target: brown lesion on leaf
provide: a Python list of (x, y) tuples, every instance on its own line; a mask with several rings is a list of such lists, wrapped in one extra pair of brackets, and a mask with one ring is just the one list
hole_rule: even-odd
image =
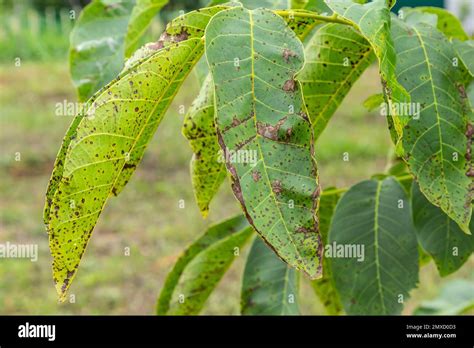
[(311, 229), (309, 229), (303, 226), (301, 226), (297, 228), (295, 232), (297, 233), (301, 233), (305, 234), (305, 235), (310, 233), (314, 233), (315, 231)]
[(273, 180), (271, 184), (272, 190), (276, 195), (280, 195), (283, 191), (283, 189), (282, 184), (280, 180)]
[(458, 90), (461, 97), (461, 98), (466, 99), (467, 99), (467, 94), (465, 88), (462, 84), (458, 84)]
[(285, 82), (282, 88), (285, 92), (289, 92), (290, 93), (295, 92), (297, 88), (297, 84), (295, 79), (293, 78), (291, 78)]
[(282, 56), (286, 63), (288, 64), (291, 57), (297, 57), (297, 54), (291, 50), (287, 48), (285, 48), (282, 53)]
[(189, 34), (186, 30), (186, 28), (182, 27), (180, 32), (176, 34), (169, 34), (167, 31), (163, 32), (158, 41), (154, 43), (147, 45), (148, 48), (154, 50), (158, 50), (163, 48), (168, 43), (177, 43), (188, 39), (189, 38)]
[(252, 111), (249, 116), (243, 119), (239, 119), (235, 116), (233, 117), (232, 122), (228, 126), (224, 128), (222, 132), (224, 133), (235, 127), (239, 126), (239, 125), (248, 121), (254, 117), (254, 115), (253, 111)]
[(278, 140), (278, 134), (279, 130), (283, 124), (284, 124), (287, 119), (287, 115), (277, 122), (278, 123), (274, 126), (260, 122), (259, 120), (257, 123), (257, 133), (263, 137), (273, 140)]
[(234, 116), (231, 124), (233, 126), (231, 127), (236, 127), (241, 124), (241, 121)]
[(258, 182), (261, 178), (261, 173), (257, 170), (253, 170), (252, 173), (252, 177), (254, 181), (254, 182)]

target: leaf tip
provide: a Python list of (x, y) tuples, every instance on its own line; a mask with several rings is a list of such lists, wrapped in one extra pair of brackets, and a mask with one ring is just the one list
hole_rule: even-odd
[(303, 266), (304, 267), (299, 267), (307, 277), (311, 280), (317, 280), (322, 278), (323, 276), (321, 264), (320, 264), (316, 267), (312, 267), (312, 265), (309, 265), (305, 263)]
[(472, 235), (471, 230), (470, 232), (469, 224), (459, 224), (459, 226), (464, 233), (468, 235)]

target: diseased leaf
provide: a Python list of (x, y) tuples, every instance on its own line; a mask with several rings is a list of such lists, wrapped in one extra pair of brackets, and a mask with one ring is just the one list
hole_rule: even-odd
[(302, 84), (304, 98), (309, 115), (314, 128), (315, 141), (325, 128), (329, 120), (353, 85), (373, 60), (374, 56), (371, 48), (367, 41), (350, 26), (333, 23), (329, 23), (320, 27), (307, 44), (305, 49), (306, 61), (304, 69), (299, 73), (297, 78)]
[(415, 310), (413, 314), (418, 315), (459, 315), (467, 312), (470, 310), (474, 309), (474, 282), (471, 280), (459, 279), (455, 279), (445, 285), (441, 291), (440, 295), (432, 301), (425, 301), (417, 308)]
[[(343, 307), (335, 286), (333, 273), (331, 269), (331, 259), (323, 256), (323, 277), (317, 280), (313, 280), (311, 283), (314, 290), (329, 315), (340, 315), (343, 311)], [(328, 245), (328, 236), (331, 222), (336, 205), (340, 198), (340, 194), (331, 192), (337, 189), (329, 187), (323, 191), (320, 202), (319, 213), (320, 230), (324, 246)], [(324, 192), (327, 192), (331, 194), (325, 194)]]
[[(138, 62), (93, 97), (75, 119), (60, 150), (48, 189), (45, 210), (45, 221), (49, 233), (50, 247), (53, 258), (54, 281), (59, 295), (62, 300), (76, 273), (82, 256), (98, 218), (109, 196), (121, 190), (132, 174), (143, 155), (145, 149), (173, 98), (183, 81), (203, 52), (202, 34), (207, 23), (215, 9), (199, 11), (200, 23), (195, 13), (189, 14), (192, 20), (193, 27), (188, 27), (186, 20), (180, 20), (181, 30), (187, 33), (187, 38), (181, 37), (181, 41), (172, 33), (158, 43), (156, 53)], [(171, 33), (176, 29), (173, 24), (168, 29)]]
[(126, 0), (95, 0), (83, 9), (70, 35), (70, 71), (73, 82), (78, 91), (78, 97), (80, 101), (85, 101), (119, 74), (123, 66), (124, 60), (124, 39), (134, 2)]
[(139, 40), (143, 35), (154, 17), (161, 9), (164, 6), (168, 3), (168, 0), (136, 0), (136, 3), (131, 13), (125, 38), (125, 56), (128, 57), (136, 50)]
[(395, 129), (399, 138), (402, 133), (402, 126), (407, 123), (408, 118), (399, 113), (394, 103), (404, 103), (409, 102), (410, 98), (407, 92), (396, 79), (395, 72), (397, 57), (393, 46), (393, 42), (390, 30), (390, 7), (392, 4), (387, 5), (385, 0), (375, 0), (366, 4), (359, 4), (355, 3), (351, 0), (327, 0), (327, 3), (334, 12), (353, 23), (354, 25), (371, 45), (378, 60), (380, 73), (384, 94), (389, 104), (389, 109)]
[(445, 9), (437, 7), (429, 7), (421, 6), (419, 7), (411, 8), (405, 7), (401, 9), (404, 17), (407, 17), (416, 13), (423, 13), (435, 15), (437, 19), (435, 25), (438, 29), (440, 31), (445, 34), (449, 38), (455, 38), (463, 41), (468, 40), (468, 36), (465, 32), (462, 25), (461, 21), (454, 15), (450, 12)]
[(397, 78), (411, 94), (411, 100), (419, 109), (419, 115), (410, 119), (404, 130), (402, 142), (406, 159), (411, 171), (417, 178), (421, 190), (431, 203), (439, 207), (460, 226), (464, 232), (469, 233), (469, 223), (471, 215), (471, 204), (473, 188), (472, 180), (473, 174), (471, 154), (472, 121), (468, 122), (471, 113), (468, 107), (464, 87), (461, 83), (461, 69), (454, 67), (450, 57), (456, 57), (452, 47), (445, 37), (434, 28), (424, 23), (409, 25), (397, 19), (392, 20), (395, 45), (398, 56), (397, 71)]
[[(209, 82), (200, 81), (203, 77), (203, 71), (208, 71), (207, 61), (205, 69), (200, 65), (202, 60), (195, 66), (199, 82), (204, 84), (198, 96), (194, 102), (185, 119), (183, 126), (183, 132), (193, 149), (194, 153), (191, 163), (191, 169), (193, 186), (196, 200), (203, 216), (206, 217), (209, 210), (209, 204), (217, 192), (227, 172), (223, 163), (217, 162), (221, 157), (220, 151), (215, 130), (214, 115), (214, 90), (212, 84), (212, 78), (209, 74)], [(286, 21), (299, 38), (304, 39), (317, 24), (318, 20), (302, 18), (294, 19), (287, 17)]]
[(227, 174), (220, 147), (217, 141), (217, 135), (214, 120), (214, 90), (211, 76), (209, 75), (206, 79), (197, 98), (193, 103), (185, 117), (183, 127), (183, 133), (188, 140), (194, 153), (190, 163), (192, 180), (195, 197), (202, 215), (206, 217), (209, 210), (209, 205)]
[(354, 186), (344, 194), (337, 205), (331, 225), (329, 236), (329, 242), (332, 247), (332, 256), (326, 250), (325, 257), (331, 257), (331, 269), (334, 275), (335, 284), (347, 314), (379, 315), (400, 313), (403, 307), (399, 300), (407, 301), (409, 291), (415, 287), (418, 281), (418, 245), (411, 217), (410, 203), (404, 190), (396, 180), (390, 177), (382, 181), (366, 180)]
[(157, 315), (191, 315), (199, 313), (212, 291), (235, 259), (235, 248), (241, 249), (249, 239), (253, 231), (243, 216), (239, 216), (224, 221), (209, 228), (204, 234), (185, 250), (166, 279), (158, 300)]
[[(431, 256), (434, 260), (441, 276), (449, 275), (459, 269), (468, 259), (474, 251), (474, 236), (464, 234), (457, 224), (453, 221), (440, 209), (432, 205), (424, 196), (420, 191), (418, 185), (414, 182), (412, 186), (412, 204), (414, 224), (416, 228), (417, 236), (420, 244)], [(471, 231), (474, 230), (474, 221), (471, 221), (470, 226)]]
[(260, 238), (256, 238), (254, 241), (247, 259), (242, 282), (241, 303), (241, 314), (246, 315), (299, 315), (298, 300), (298, 275), (296, 271), (281, 260), (275, 254)]
[[(254, 228), (285, 262), (315, 278), (321, 275), (321, 245), (316, 213), (319, 197), (319, 191), (311, 128), (303, 103), (300, 87), (294, 76), (304, 65), (304, 54), (302, 44), (281, 18), (268, 10), (257, 10), (251, 11), (241, 8), (234, 8), (221, 12), (212, 18), (206, 30), (206, 54), (215, 85), (216, 125), (220, 144), (225, 156), (227, 168), (232, 177), (234, 193)], [(245, 160), (232, 160), (231, 155), (243, 154)]]

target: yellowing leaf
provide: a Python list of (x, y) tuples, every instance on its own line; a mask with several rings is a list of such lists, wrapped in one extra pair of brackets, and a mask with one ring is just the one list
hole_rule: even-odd
[[(48, 189), (44, 216), (49, 234), (50, 248), (53, 258), (54, 281), (59, 295), (63, 298), (75, 275), (91, 234), (109, 196), (118, 193), (125, 185), (143, 156), (146, 146), (155, 132), (173, 98), (187, 75), (203, 53), (203, 42), (201, 38), (207, 23), (216, 9), (211, 9), (189, 14), (192, 19), (192, 28), (187, 26), (186, 18), (180, 20), (180, 36), (168, 33), (156, 46), (157, 52), (139, 61), (91, 99), (81, 113), (75, 119), (63, 142)], [(167, 29), (172, 33), (177, 31), (173, 24)]]

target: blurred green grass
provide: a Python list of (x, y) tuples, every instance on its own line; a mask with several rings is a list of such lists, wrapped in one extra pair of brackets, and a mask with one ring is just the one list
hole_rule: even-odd
[[(75, 295), (75, 303), (58, 304), (52, 280), (47, 236), (42, 220), (42, 212), (45, 191), (55, 157), (72, 117), (55, 116), (56, 103), (76, 101), (66, 64), (50, 63), (26, 63), (17, 68), (12, 64), (0, 65), (0, 242), (39, 244), (39, 260), (35, 263), (22, 259), (0, 259), (0, 314), (153, 314), (156, 298), (167, 274), (182, 250), (203, 232), (206, 226), (240, 211), (227, 183), (223, 185), (220, 193), (211, 206), (211, 211), (207, 220), (202, 219), (194, 201), (189, 172), (190, 149), (180, 130), (184, 115), (179, 114), (179, 105), (189, 107), (198, 90), (197, 82), (192, 75), (178, 96), (149, 146), (144, 159), (129, 184), (119, 197), (110, 200), (97, 225), (70, 293)], [(316, 145), (322, 187), (347, 186), (370, 177), (373, 173), (383, 171), (391, 145), (384, 118), (364, 110), (362, 103), (367, 96), (380, 91), (376, 68), (372, 67), (364, 74), (343, 103)], [(239, 314), (240, 280), (247, 250), (236, 261), (207, 302), (203, 314)], [(472, 257), (470, 263), (450, 277), (440, 279), (432, 263), (422, 269), (420, 288), (412, 292), (412, 297), (407, 304), (405, 313), (410, 313), (422, 300), (435, 297), (443, 283), (452, 278), (467, 277), (474, 264)], [(301, 311), (306, 314), (325, 314), (323, 309), (306, 281), (302, 281)], [(180, 209), (177, 204), (183, 198), (185, 202), (185, 209)], [(349, 152), (349, 162), (342, 161), (344, 152)], [(16, 152), (21, 154), (21, 161), (15, 161)], [(125, 256), (125, 248), (130, 248), (131, 256)]]

